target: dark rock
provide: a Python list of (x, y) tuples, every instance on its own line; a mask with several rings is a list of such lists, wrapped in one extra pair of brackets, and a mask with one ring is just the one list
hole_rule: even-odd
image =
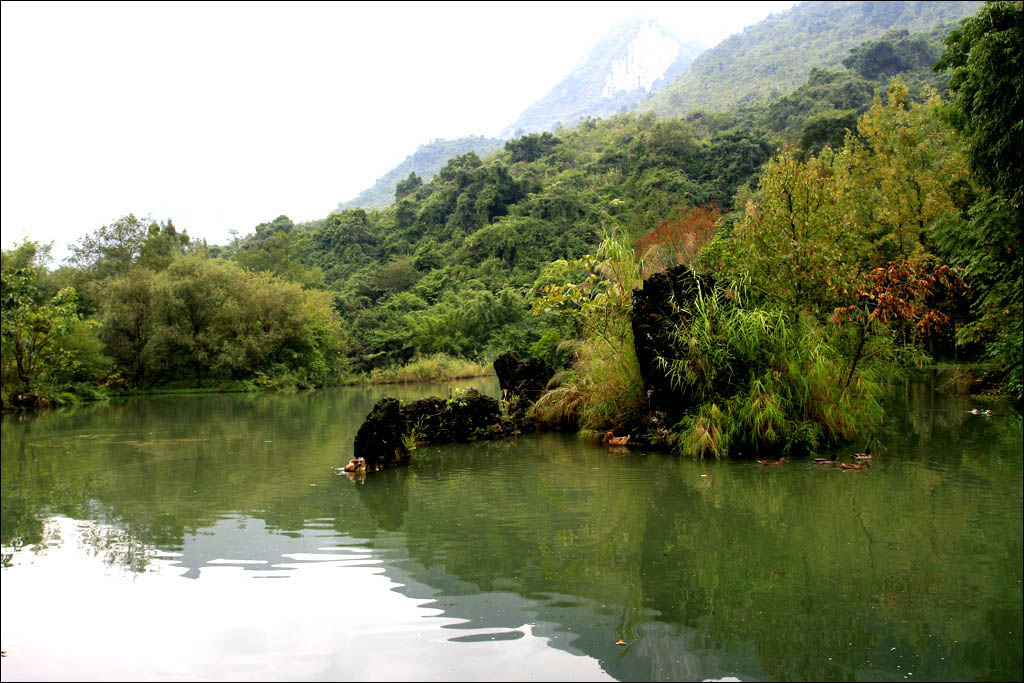
[(694, 273), (688, 266), (680, 265), (652, 276), (643, 282), (642, 287), (633, 291), (632, 325), (635, 349), (640, 372), (649, 401), (649, 412), (677, 416), (694, 405), (694, 401), (685, 391), (674, 389), (660, 361), (670, 361), (676, 359), (671, 333), (679, 323), (684, 322), (692, 315), (694, 301), (699, 291), (711, 294), (714, 290), (714, 280)]
[(428, 397), (403, 406), (402, 413), (407, 427), (419, 443), (446, 443), (502, 436), (505, 431), (499, 403), (496, 399), (481, 394), (473, 388), (463, 394), (447, 399)]
[(407, 464), (410, 456), (403, 439), (407, 429), (399, 400), (392, 397), (384, 397), (376, 403), (357, 432), (353, 448), (354, 458), (364, 457), (368, 468), (371, 471)]
[(509, 418), (519, 430), (528, 430), (534, 428), (533, 422), (526, 417), (527, 410), (545, 391), (554, 371), (544, 360), (533, 358), (522, 359), (515, 351), (506, 351), (497, 357), (493, 364), (504, 397), (507, 402)]
[(419, 443), (436, 444), (502, 437), (509, 431), (502, 416), (499, 402), (495, 399), (481, 394), (473, 388), (450, 398), (429, 397), (404, 405), (397, 399), (387, 396), (376, 403), (357, 432), (353, 448), (354, 458), (362, 457), (366, 460), (367, 468), (371, 472), (407, 464), (411, 456), (406, 444), (410, 438)]

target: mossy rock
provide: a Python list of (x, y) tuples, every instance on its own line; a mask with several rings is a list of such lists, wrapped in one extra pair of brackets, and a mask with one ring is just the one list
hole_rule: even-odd
[(429, 397), (404, 405), (396, 398), (384, 397), (376, 403), (357, 432), (353, 448), (354, 458), (364, 457), (369, 470), (374, 471), (409, 464), (410, 454), (407, 444), (410, 436), (418, 443), (435, 444), (501, 438), (510, 431), (503, 417), (497, 400), (471, 389), (464, 393), (451, 398)]
[(408, 430), (422, 443), (439, 443), (462, 442), (483, 438), (492, 438), (503, 435), (505, 430), (499, 404), (497, 400), (470, 389), (464, 394), (447, 399), (432, 397), (421, 399), (403, 406), (402, 412)]

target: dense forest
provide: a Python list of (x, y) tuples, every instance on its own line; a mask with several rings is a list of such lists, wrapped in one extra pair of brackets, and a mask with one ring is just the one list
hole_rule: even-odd
[(396, 188), (398, 184), (412, 175), (429, 180), (452, 158), (472, 151), (478, 155), (484, 156), (503, 145), (503, 140), (481, 136), (469, 136), (452, 140), (438, 139), (418, 147), (416, 151), (407, 157), (398, 165), (376, 181), (373, 186), (359, 193), (355, 198), (338, 204), (337, 211), (353, 208), (385, 208), (393, 202)]
[(982, 388), (1005, 390), (1020, 401), (1022, 384), (1021, 175), (1021, 2), (989, 2), (942, 40), (937, 34), (893, 31), (848, 50), (840, 69), (816, 69), (790, 93), (759, 103), (661, 118), (653, 112), (587, 119), (574, 128), (518, 137), (483, 158), (472, 151), (450, 159), (431, 180), (411, 173), (397, 184), (391, 205), (382, 209), (349, 208), (301, 225), (282, 215), (224, 246), (196, 242), (171, 222), (125, 216), (81, 238), (66, 265), (50, 270), (47, 246), (29, 240), (3, 254), (3, 406), (69, 402), (110, 392), (179, 388), (241, 389), (324, 386), (427, 361), (487, 363), (506, 348), (544, 359), (562, 372), (537, 408), (537, 418), (594, 430), (641, 419), (644, 400), (629, 320), (632, 291), (653, 274), (685, 264), (697, 295), (672, 317), (673, 352), (660, 360), (685, 410), (668, 424), (646, 424), (650, 437), (693, 457), (723, 456), (741, 450), (811, 448), (852, 438), (878, 424), (887, 381), (903, 368), (941, 361), (967, 362)]

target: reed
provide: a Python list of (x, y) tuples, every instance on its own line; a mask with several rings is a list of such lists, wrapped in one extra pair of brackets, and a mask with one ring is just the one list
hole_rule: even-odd
[(568, 344), (575, 356), (571, 369), (556, 376), (551, 383), (553, 387), (531, 407), (531, 414), (543, 423), (576, 426), (583, 429), (605, 430), (638, 416), (644, 405), (643, 385), (633, 341), (631, 320), (632, 290), (640, 285), (643, 266), (625, 240), (614, 232), (606, 235), (593, 256), (574, 263), (589, 273), (583, 282), (548, 288), (545, 297), (534, 303), (534, 311), (556, 312), (575, 321), (582, 331), (581, 338)]
[(739, 297), (717, 290), (700, 292), (690, 309), (691, 316), (679, 322), (671, 334), (676, 357), (662, 360), (662, 366), (675, 389), (695, 407), (675, 425), (673, 441), (679, 452), (698, 459), (756, 452), (800, 453), (846, 441), (878, 425), (882, 418), (881, 397), (884, 391), (882, 361), (858, 370), (847, 387), (844, 381), (848, 366), (843, 355), (827, 337), (827, 329), (807, 317), (793, 318), (778, 310), (744, 308)]
[(493, 368), (477, 362), (440, 353), (416, 357), (405, 365), (373, 370), (366, 379), (367, 383), (398, 383), (439, 381), (495, 375)]

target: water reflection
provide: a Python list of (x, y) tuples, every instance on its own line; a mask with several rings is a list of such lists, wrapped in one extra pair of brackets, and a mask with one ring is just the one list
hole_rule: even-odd
[(905, 387), (906, 414), (898, 412), (871, 469), (849, 473), (798, 462), (784, 468), (689, 462), (630, 448), (626, 455), (557, 434), (416, 450), (411, 467), (352, 481), (332, 470), (347, 460), (358, 423), (384, 389), (355, 388), (295, 396), (167, 398), (3, 423), (3, 618), (4, 678), (377, 678), (402, 679), (599, 678), (669, 680), (730, 677), (828, 680), (909, 676), (919, 679), (1011, 678), (1021, 669), (1021, 422), (1018, 414), (971, 415), (969, 400), (944, 397), (926, 383)]

